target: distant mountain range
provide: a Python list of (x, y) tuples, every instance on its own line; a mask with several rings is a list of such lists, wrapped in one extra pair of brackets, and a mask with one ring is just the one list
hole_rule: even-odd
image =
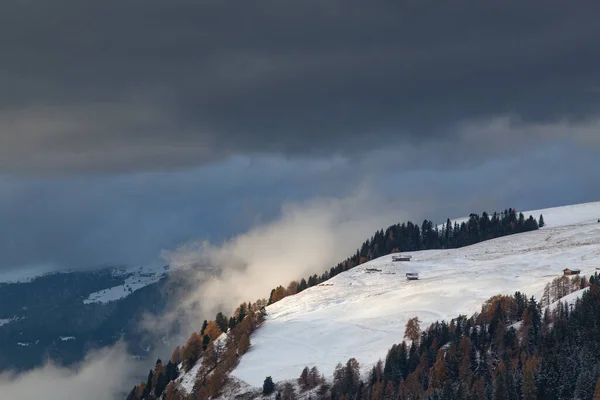
[(169, 267), (151, 268), (140, 267), (134, 268), (112, 267), (89, 271), (71, 271), (52, 273), (10, 282), (0, 282), (0, 370), (26, 370), (40, 365), (49, 358), (60, 364), (68, 365), (81, 360), (89, 349), (113, 344), (120, 338), (126, 340), (130, 353), (142, 357), (151, 350), (151, 344), (137, 328), (143, 313), (159, 314), (167, 306), (168, 297), (165, 288)]

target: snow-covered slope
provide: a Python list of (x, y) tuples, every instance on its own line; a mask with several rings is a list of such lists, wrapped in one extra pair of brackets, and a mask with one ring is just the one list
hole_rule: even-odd
[[(518, 290), (539, 298), (546, 283), (561, 274), (564, 267), (578, 267), (587, 275), (593, 273), (600, 264), (600, 202), (526, 212), (536, 216), (543, 213), (547, 226), (540, 230), (496, 239), (460, 249), (412, 252), (412, 262), (392, 262), (392, 255), (382, 257), (345, 272), (322, 284), (285, 299), (267, 308), (268, 315), (265, 323), (252, 337), (252, 348), (241, 360), (233, 375), (253, 386), (260, 387), (266, 376), (272, 376), (275, 381), (297, 378), (304, 367), (316, 365), (326, 376), (331, 376), (335, 365), (355, 356), (365, 369), (384, 356), (391, 345), (402, 341), (406, 320), (416, 315), (423, 321), (423, 327), (437, 320), (453, 318), (460, 314), (470, 315), (480, 309), (483, 302), (493, 295), (501, 293), (511, 294)], [(405, 272), (419, 271), (420, 281), (406, 281)]]
[(123, 269), (115, 271), (115, 275), (120, 275), (125, 277), (125, 280), (123, 284), (105, 289), (90, 294), (87, 299), (83, 300), (84, 304), (97, 303), (106, 303), (126, 297), (135, 291), (158, 281), (165, 276), (165, 268), (139, 267), (135, 269)]
[[(569, 307), (573, 307), (578, 300), (589, 290), (589, 286), (588, 288), (581, 289), (565, 296), (553, 303), (548, 306), (550, 311), (554, 310), (558, 307), (559, 303), (565, 304)], [(542, 311), (545, 311), (545, 307)]]

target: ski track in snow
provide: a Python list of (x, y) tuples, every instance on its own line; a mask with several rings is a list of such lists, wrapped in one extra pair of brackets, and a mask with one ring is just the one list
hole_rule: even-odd
[[(540, 299), (545, 284), (561, 274), (563, 268), (574, 267), (582, 270), (582, 274), (589, 276), (600, 266), (600, 202), (523, 212), (536, 218), (543, 214), (547, 226), (536, 231), (504, 237), (457, 249), (447, 250), (433, 250), (403, 253), (414, 256), (410, 262), (391, 262), (392, 255), (383, 256), (339, 275), (320, 285), (308, 289), (297, 295), (288, 297), (268, 307), (266, 321), (251, 337), (252, 345), (233, 372), (235, 377), (254, 387), (261, 387), (266, 376), (272, 376), (276, 382), (297, 378), (305, 366), (315, 366), (330, 379), (337, 363), (344, 363), (353, 356), (359, 361), (364, 373), (379, 359), (384, 359), (387, 351), (392, 345), (402, 341), (407, 320), (414, 316), (420, 317), (422, 330), (437, 320), (449, 320), (461, 314), (469, 316), (480, 310), (483, 303), (492, 296), (498, 294), (513, 294), (516, 290)], [(406, 281), (405, 272), (419, 271), (420, 279), (416, 281)], [(382, 272), (368, 272), (366, 268), (377, 268)]]

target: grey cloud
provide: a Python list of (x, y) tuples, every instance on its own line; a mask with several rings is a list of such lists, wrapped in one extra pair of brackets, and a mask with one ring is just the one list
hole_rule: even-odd
[(595, 15), (599, 5), (589, 2), (586, 7), (574, 7), (555, 0), (539, 5), (512, 1), (492, 5), (475, 2), (425, 4), (409, 3), (302, 2), (284, 4), (277, 2), (226, 4), (210, 1), (143, 1), (88, 3), (63, 0), (49, 4), (33, 1), (4, 3), (0, 19), (0, 48), (3, 68), (0, 74), (0, 122), (2, 130), (0, 168), (13, 171), (132, 170), (202, 164), (234, 154), (282, 153), (289, 155), (320, 156), (336, 153), (353, 156), (367, 149), (385, 146), (420, 145), (424, 142), (456, 139), (452, 126), (469, 120), (509, 114), (517, 115), (526, 123), (585, 119), (597, 112), (600, 57), (596, 49), (600, 34)]
[(43, 178), (0, 176), (0, 246), (0, 272), (34, 267), (44, 269), (90, 268), (106, 265), (136, 265), (158, 262), (161, 249), (170, 249), (191, 238), (199, 238), (218, 242), (253, 225), (273, 218), (281, 202), (310, 198), (317, 192), (324, 196), (343, 193), (353, 183), (344, 179), (348, 165), (344, 160), (328, 159), (314, 162), (307, 160), (287, 160), (281, 157), (265, 158), (237, 157), (202, 167), (186, 170), (106, 175), (107, 174)]
[[(95, 267), (107, 264), (144, 264), (158, 262), (161, 250), (171, 250), (192, 239), (218, 244), (257, 225), (262, 226), (278, 218), (281, 204), (300, 203), (315, 198), (344, 198), (353, 194), (357, 187), (367, 187), (377, 201), (360, 203), (365, 207), (355, 212), (370, 215), (386, 206), (414, 221), (424, 218), (437, 219), (467, 215), (471, 212), (507, 208), (534, 209), (572, 203), (597, 200), (600, 196), (600, 188), (597, 184), (599, 167), (598, 124), (576, 125), (566, 123), (532, 125), (506, 119), (467, 125), (460, 131), (473, 146), (457, 146), (448, 140), (407, 147), (401, 157), (394, 148), (365, 152), (359, 157), (328, 157), (313, 159), (238, 156), (198, 168), (174, 171), (49, 178), (0, 177), (0, 252), (2, 256), (0, 270), (6, 273), (31, 267), (56, 269)], [(487, 158), (485, 151), (489, 148), (502, 153), (500, 157)], [(554, 138), (550, 143), (539, 139), (545, 135)], [(362, 239), (372, 232), (368, 230), (358, 233)], [(389, 224), (400, 221), (399, 217), (385, 222)]]

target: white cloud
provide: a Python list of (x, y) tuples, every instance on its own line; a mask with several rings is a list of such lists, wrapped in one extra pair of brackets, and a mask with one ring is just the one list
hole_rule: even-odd
[[(355, 195), (344, 198), (321, 198), (302, 203), (285, 204), (282, 208), (280, 217), (275, 221), (258, 226), (220, 245), (216, 245), (205, 242), (190, 242), (171, 252), (164, 252), (165, 259), (175, 268), (192, 269), (192, 291), (177, 303), (177, 310), (166, 318), (182, 320), (182, 314), (195, 323), (205, 318), (212, 318), (218, 310), (230, 313), (242, 302), (268, 297), (271, 289), (297, 279), (327, 270), (353, 253), (369, 234), (405, 218), (392, 203), (377, 197), (365, 189)], [(160, 324), (153, 320), (150, 324), (155, 330)]]

